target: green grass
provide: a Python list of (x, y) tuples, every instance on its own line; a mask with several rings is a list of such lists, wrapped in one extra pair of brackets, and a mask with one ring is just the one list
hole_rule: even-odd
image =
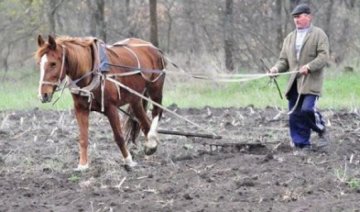
[[(229, 107), (227, 106), (241, 107), (251, 105), (261, 108), (268, 106), (275, 106), (283, 108), (287, 108), (287, 102), (285, 99), (281, 100), (276, 87), (274, 84), (268, 84), (269, 80), (266, 78), (261, 79), (244, 83), (219, 83), (191, 80), (191, 83), (187, 84), (180, 84), (171, 89), (167, 89), (164, 100), (165, 105), (175, 103), (180, 107), (202, 107), (206, 105), (216, 107)], [(335, 109), (360, 107), (360, 73), (344, 73), (342, 74), (332, 74), (326, 77), (324, 85), (323, 95), (319, 101), (319, 107), (322, 108)], [(287, 76), (282, 76), (277, 78), (281, 91), (285, 90), (287, 83)]]
[[(38, 97), (38, 88), (39, 76), (38, 72), (32, 71), (28, 71), (21, 70), (17, 71), (13, 71), (8, 73), (2, 73), (0, 76), (0, 110), (17, 110), (38, 108), (45, 109), (53, 109), (58, 110), (63, 109), (67, 109), (72, 107), (72, 101), (70, 93), (66, 90), (58, 102), (54, 106), (52, 103), (44, 104), (41, 103)], [(60, 95), (60, 91), (54, 95), (53, 100), (54, 100)]]
[(360, 179), (358, 178), (351, 178), (347, 183), (352, 190), (356, 190), (360, 189)]
[[(173, 104), (183, 107), (195, 107), (200, 108), (205, 106), (220, 107), (241, 107), (251, 105), (261, 108), (268, 106), (276, 106), (282, 108), (287, 108), (287, 100), (281, 100), (275, 85), (268, 85), (268, 78), (263, 78), (257, 80), (244, 83), (218, 83), (193, 79), (189, 79), (185, 84), (183, 81), (173, 82), (166, 81), (163, 103), (167, 106)], [(43, 109), (52, 109), (59, 110), (68, 109), (73, 107), (71, 96), (67, 89), (56, 104), (42, 104), (37, 97), (39, 76), (37, 71), (10, 71), (5, 75), (0, 75), (0, 110), (17, 110), (38, 108)], [(355, 108), (360, 106), (360, 71), (352, 73), (340, 73), (328, 75), (325, 81), (324, 88), (324, 94), (319, 103), (320, 108), (334, 109), (347, 108)], [(287, 80), (287, 76), (282, 76), (277, 79), (283, 92), (286, 86)], [(59, 96), (60, 92), (53, 97), (53, 101)]]

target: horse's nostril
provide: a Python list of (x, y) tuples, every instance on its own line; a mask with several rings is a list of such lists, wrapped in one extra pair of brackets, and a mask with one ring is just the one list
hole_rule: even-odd
[(41, 95), (41, 102), (43, 103), (50, 102), (52, 98), (52, 95), (47, 93), (45, 93)]

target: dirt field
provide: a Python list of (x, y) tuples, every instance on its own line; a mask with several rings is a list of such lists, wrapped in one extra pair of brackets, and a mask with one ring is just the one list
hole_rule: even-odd
[[(294, 151), (289, 145), (286, 113), (273, 108), (262, 110), (250, 108), (229, 108), (179, 109), (174, 106), (170, 109), (223, 136), (222, 140), (213, 140), (201, 138), (188, 138), (180, 136), (160, 135), (162, 142), (153, 156), (147, 157), (139, 150), (133, 149), (135, 160), (140, 164), (131, 171), (126, 171), (119, 151), (112, 137), (110, 127), (105, 117), (95, 113), (91, 114), (90, 143), (89, 153), (91, 162), (89, 170), (84, 172), (73, 172), (78, 163), (77, 127), (73, 113), (69, 111), (30, 111), (0, 112), (0, 211), (360, 211), (360, 114), (356, 111), (324, 111), (332, 144), (322, 151), (304, 152)], [(198, 131), (192, 126), (166, 114), (160, 124), (160, 128), (193, 132)], [(228, 144), (228, 147), (216, 147), (208, 144)], [(313, 143), (318, 138), (314, 134)], [(144, 137), (139, 137), (140, 145)]]

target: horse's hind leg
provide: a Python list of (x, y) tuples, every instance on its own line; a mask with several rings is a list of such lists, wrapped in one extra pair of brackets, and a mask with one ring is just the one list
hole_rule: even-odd
[(116, 107), (112, 105), (109, 105), (106, 110), (105, 113), (109, 121), (113, 131), (114, 137), (114, 139), (120, 150), (125, 160), (125, 164), (131, 167), (136, 166), (137, 163), (133, 161), (132, 157), (126, 146), (126, 144), (123, 135), (122, 135), (120, 118)]
[[(129, 145), (131, 141), (132, 143), (136, 144), (136, 140), (141, 130), (140, 125), (138, 121), (133, 118), (134, 114), (133, 110), (131, 106), (129, 106), (126, 111), (129, 114), (125, 119), (123, 127), (125, 135), (125, 140), (127, 145)], [(148, 107), (148, 103), (146, 100), (142, 100), (144, 110), (146, 111)], [(147, 91), (146, 93), (145, 91), (143, 95), (148, 97)]]
[(144, 152), (146, 155), (150, 155), (154, 153), (156, 151), (158, 142), (154, 139), (149, 139), (149, 133), (153, 131), (153, 123), (150, 128), (150, 122), (146, 114), (145, 110), (141, 101), (136, 101), (136, 103), (132, 103), (131, 106), (134, 113), (140, 124), (140, 126), (146, 138), (144, 145)]
[[(152, 117), (152, 121), (149, 133), (147, 135), (147, 140), (151, 143), (159, 143), (158, 133), (157, 132), (158, 122), (160, 121), (162, 114), (162, 108), (158, 107), (159, 106), (153, 104)], [(161, 77), (155, 82), (148, 87), (148, 92), (151, 99), (155, 102), (161, 105), (162, 103), (162, 92), (164, 80), (165, 75)]]

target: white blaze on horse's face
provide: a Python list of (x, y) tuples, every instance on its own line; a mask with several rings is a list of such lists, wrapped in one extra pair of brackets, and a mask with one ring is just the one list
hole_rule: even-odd
[(40, 74), (39, 89), (39, 97), (40, 99), (42, 95), (41, 92), (42, 82), (44, 81), (45, 69), (46, 64), (48, 61), (47, 55), (45, 54), (41, 57), (40, 64)]
[(60, 84), (62, 72), (61, 67), (62, 67), (61, 62), (54, 54), (50, 52), (43, 55), (40, 59), (40, 70), (39, 91), (39, 96), (40, 100), (44, 103), (46, 102), (50, 102), (54, 93), (56, 89)]
[(49, 61), (49, 57), (46, 53), (41, 57), (40, 64), (40, 72), (39, 91), (39, 97), (42, 103), (49, 102), (51, 101), (53, 93), (55, 89), (54, 86), (56, 83), (56, 77), (54, 81), (51, 73), (49, 74), (55, 66), (56, 63)]

